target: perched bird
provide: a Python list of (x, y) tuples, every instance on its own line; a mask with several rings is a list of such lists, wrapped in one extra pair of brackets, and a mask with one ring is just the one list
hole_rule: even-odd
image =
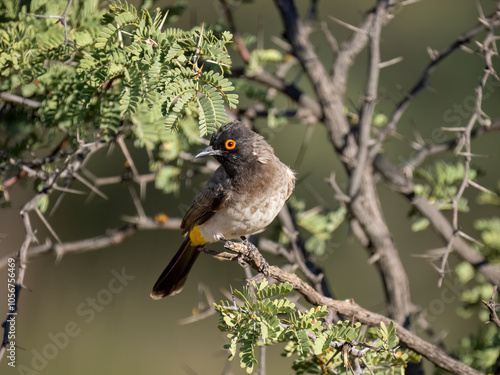
[(209, 146), (195, 157), (212, 156), (221, 164), (197, 196), (182, 220), (181, 229), (185, 239), (181, 246), (155, 284), (151, 293), (152, 299), (158, 299), (179, 293), (182, 289), (191, 268), (199, 254), (198, 248), (208, 243), (241, 238), (260, 231), (271, 223), (293, 191), (295, 184), (295, 174), (276, 157), (272, 148), (262, 137), (238, 121), (233, 121), (223, 126), (212, 137)]

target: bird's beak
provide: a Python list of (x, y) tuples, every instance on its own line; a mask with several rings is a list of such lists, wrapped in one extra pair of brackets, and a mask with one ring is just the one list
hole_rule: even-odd
[(222, 151), (218, 150), (214, 150), (212, 146), (209, 146), (196, 155), (195, 158), (203, 157), (208, 156), (213, 156), (222, 155)]

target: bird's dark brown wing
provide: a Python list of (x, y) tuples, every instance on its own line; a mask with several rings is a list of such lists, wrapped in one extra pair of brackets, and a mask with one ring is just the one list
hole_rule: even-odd
[[(229, 196), (229, 181), (226, 173), (224, 169), (220, 167), (196, 197), (192, 205), (184, 217), (181, 226), (183, 234), (189, 232), (195, 224), (199, 225), (205, 222), (223, 207)], [(190, 270), (199, 254), (197, 247), (192, 245), (188, 235), (183, 243), (163, 272), (154, 286), (150, 296), (154, 299), (159, 299), (169, 295), (174, 295), (180, 292), (187, 279)]]
[(205, 222), (217, 212), (222, 207), (223, 207), (230, 194), (229, 185), (229, 180), (227, 174), (221, 165), (212, 176), (210, 180), (206, 184), (200, 193), (196, 196), (192, 205), (187, 212), (182, 220), (181, 227), (182, 233), (184, 234), (190, 231), (194, 225), (198, 224), (199, 225)]

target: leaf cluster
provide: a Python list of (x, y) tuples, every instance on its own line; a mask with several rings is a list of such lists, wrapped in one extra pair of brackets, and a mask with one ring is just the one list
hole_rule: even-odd
[[(393, 323), (387, 328), (382, 322), (380, 328), (371, 329), (365, 334), (365, 328), (359, 323), (354, 324), (348, 321), (340, 321), (335, 324), (328, 324), (325, 320), (328, 314), (326, 306), (313, 307), (306, 311), (302, 311), (286, 297), (292, 290), (292, 284), (286, 283), (269, 285), (266, 280), (259, 284), (253, 283), (251, 288), (245, 286), (242, 291), (233, 290), (234, 297), (241, 301), (240, 305), (226, 301), (214, 305), (214, 309), (219, 313), (219, 329), (228, 333), (229, 344), (224, 347), (230, 351), (229, 359), (233, 360), (239, 348), (240, 366), (250, 374), (258, 362), (256, 352), (257, 346), (268, 345), (285, 344), (283, 356), (295, 358), (293, 368), (297, 374), (309, 373), (322, 374), (334, 373), (335, 369), (357, 365), (368, 367), (376, 374), (382, 374), (389, 367), (402, 371), (409, 360), (418, 360), (417, 356), (408, 351), (398, 349), (398, 340)], [(365, 339), (372, 340), (371, 344), (364, 344)]]
[[(462, 163), (450, 164), (439, 159), (433, 166), (426, 168), (420, 168), (415, 171), (414, 177), (422, 180), (423, 182), (415, 185), (414, 190), (417, 195), (425, 198), (439, 210), (452, 210), (452, 202), (465, 175), (465, 168)], [(410, 213), (412, 220), (412, 231), (420, 231), (426, 229), (430, 223), (427, 219), (423, 217), (413, 208)], [(469, 212), (468, 200), (462, 196), (458, 201), (458, 212)], [(478, 171), (470, 167), (468, 177), (470, 180), (474, 180), (478, 175)]]
[[(97, 38), (92, 53), (84, 56), (80, 68), (79, 73), (87, 77), (91, 84), (85, 87), (91, 94), (108, 82), (119, 79), (122, 85), (119, 101), (121, 115), (128, 118), (136, 114), (141, 105), (146, 104), (149, 110), (156, 111), (160, 110), (167, 128), (178, 128), (181, 120), (187, 115), (194, 115), (198, 118), (200, 135), (203, 136), (214, 131), (226, 122), (224, 105), (234, 108), (238, 102), (236, 95), (227, 93), (235, 89), (224, 75), (232, 63), (226, 48), (232, 37), (231, 33), (225, 32), (217, 36), (210, 30), (198, 27), (188, 31), (172, 28), (162, 31), (165, 17), (158, 8), (151, 16), (148, 11), (143, 9), (140, 14), (131, 6), (124, 2), (118, 2), (111, 5), (109, 11), (103, 18), (104, 25)], [(83, 103), (84, 107), (91, 96)]]
[(316, 207), (306, 210), (306, 205), (304, 201), (292, 197), (289, 202), (295, 211), (298, 225), (310, 234), (309, 238), (305, 241), (305, 246), (308, 251), (316, 256), (323, 256), (327, 250), (328, 243), (332, 238), (335, 231), (344, 221), (347, 213), (345, 208), (341, 207), (335, 210), (324, 213), (321, 207)]
[[(500, 355), (500, 337), (498, 327), (494, 324), (488, 324), (481, 327), (478, 331), (463, 338), (452, 352), (466, 364), (486, 373), (492, 373), (496, 367), (497, 359)], [(489, 313), (484, 307), (483, 301), (489, 301), (493, 292), (493, 286), (480, 275), (476, 273), (472, 265), (467, 262), (461, 262), (454, 268), (459, 282), (463, 287), (460, 297), (461, 305), (456, 312), (465, 319), (471, 319), (474, 315), (482, 324), (489, 321)], [(500, 221), (497, 216), (489, 218), (482, 218), (475, 220), (474, 227), (479, 233), (482, 243), (474, 246), (491, 264), (500, 264)], [(499, 206), (498, 191), (493, 193), (482, 192), (478, 197), (478, 203)]]
[[(0, 91), (16, 97), (18, 102), (28, 98), (35, 104), (31, 107), (15, 101), (3, 107), (2, 120), (10, 126), (0, 130), (5, 136), (0, 138), (0, 148), (3, 152), (0, 168), (10, 168), (8, 160), (22, 157), (24, 150), (55, 149), (63, 137), (69, 137), (68, 144), (78, 147), (79, 142), (110, 141), (120, 132), (133, 139), (134, 147), (147, 147), (151, 154), (150, 170), (158, 173), (156, 186), (168, 192), (176, 191), (183, 161), (179, 157), (180, 153), (188, 150), (192, 143), (200, 143), (200, 137), (213, 132), (227, 121), (225, 107), (234, 108), (238, 103), (238, 96), (233, 93), (234, 87), (226, 77), (232, 63), (227, 47), (231, 42), (232, 34), (227, 31), (216, 32), (202, 26), (187, 31), (166, 26), (170, 17), (157, 9), (150, 13), (145, 7), (139, 10), (125, 1), (116, 1), (105, 8), (96, 0), (74, 0), (67, 14), (67, 29), (53, 17), (63, 14), (68, 3), (54, 0), (40, 0), (23, 3), (16, 0), (5, 0), (0, 5)], [(176, 165), (165, 165), (171, 161), (176, 161)], [(69, 39), (65, 41), (65, 30)]]

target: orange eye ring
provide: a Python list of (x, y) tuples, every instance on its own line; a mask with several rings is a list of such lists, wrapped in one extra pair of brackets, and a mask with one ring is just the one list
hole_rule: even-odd
[(236, 142), (234, 140), (230, 139), (225, 142), (225, 147), (227, 150), (231, 150), (235, 148), (236, 146)]

